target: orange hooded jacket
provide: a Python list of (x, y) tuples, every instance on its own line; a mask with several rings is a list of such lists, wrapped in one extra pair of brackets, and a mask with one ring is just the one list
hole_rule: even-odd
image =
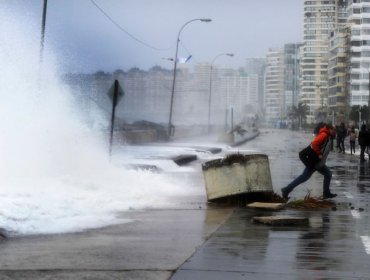
[(319, 130), (319, 132), (318, 134), (311, 143), (311, 147), (315, 152), (318, 156), (322, 155), (323, 150), (325, 143), (329, 140), (330, 134), (329, 128), (323, 127)]

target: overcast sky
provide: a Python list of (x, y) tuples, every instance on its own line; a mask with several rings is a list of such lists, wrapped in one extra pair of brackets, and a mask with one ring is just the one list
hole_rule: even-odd
[[(184, 23), (194, 18), (211, 18), (213, 22), (207, 23), (196, 21), (189, 24), (181, 31), (179, 50), (179, 57), (193, 56), (188, 63), (209, 62), (218, 54), (228, 52), (236, 55), (232, 58), (226, 56), (218, 58), (216, 64), (233, 67), (244, 67), (246, 57), (264, 57), (268, 49), (282, 47), (286, 43), (301, 42), (303, 37), (303, 0), (94, 0), (117, 24), (133, 36), (151, 46), (163, 50), (156, 50), (136, 41), (116, 26), (89, 0), (48, 0), (45, 41), (45, 48), (53, 49), (64, 72), (80, 72), (111, 71), (118, 69), (129, 70), (132, 66), (146, 70), (155, 65), (172, 69), (172, 63), (164, 58), (171, 58), (175, 56), (175, 51), (177, 34)], [(4, 8), (18, 20), (24, 24), (24, 28), (30, 28), (36, 39), (40, 39), (43, 0), (0, 0), (0, 8)]]

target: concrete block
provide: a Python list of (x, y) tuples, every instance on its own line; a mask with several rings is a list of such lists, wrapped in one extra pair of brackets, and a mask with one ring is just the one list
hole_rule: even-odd
[(259, 202), (255, 202), (253, 203), (247, 204), (247, 207), (250, 208), (264, 209), (271, 210), (279, 210), (283, 208), (284, 208), (285, 204), (283, 203), (269, 203)]

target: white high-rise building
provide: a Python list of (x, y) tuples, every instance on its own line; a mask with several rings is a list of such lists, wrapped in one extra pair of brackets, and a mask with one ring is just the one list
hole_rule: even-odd
[(268, 122), (274, 125), (278, 121), (283, 119), (284, 115), (283, 111), (284, 109), (284, 53), (282, 49), (270, 49), (267, 54), (267, 64), (265, 78), (265, 95), (264, 93), (265, 101), (264, 103), (265, 107), (265, 117)]
[(350, 75), (350, 88), (349, 105), (368, 105), (369, 95), (369, 80), (370, 58), (370, 0), (348, 0), (348, 21), (350, 32)]
[(257, 74), (250, 74), (248, 75), (247, 76), (247, 98), (246, 103), (249, 105), (253, 106), (255, 109), (255, 111), (251, 113), (257, 113), (259, 108), (258, 109), (259, 104), (258, 101), (260, 89), (259, 80), (259, 75)]
[(283, 105), (284, 117), (287, 118), (293, 106), (298, 107), (299, 87), (299, 77), (300, 79), (299, 71), (300, 53), (299, 51), (302, 46), (302, 43), (292, 43), (284, 45), (284, 103)]
[[(253, 99), (249, 102), (254, 106), (258, 106), (255, 109), (255, 113), (261, 114), (264, 106), (264, 78), (266, 66), (266, 58), (247, 58), (246, 61), (245, 71), (251, 82), (249, 86), (249, 94), (252, 96), (256, 96), (256, 104)], [(254, 87), (255, 79), (256, 78), (258, 79), (257, 83)]]
[(335, 29), (338, 18), (337, 7), (341, 1), (337, 0), (312, 0), (310, 1), (304, 1), (304, 46), (302, 55), (301, 66), (302, 79), (301, 82), (301, 92), (300, 101), (308, 105), (309, 110), (309, 114), (307, 118), (307, 122), (312, 123), (316, 121), (316, 114), (321, 107), (326, 106), (327, 100), (328, 78), (328, 61), (329, 39), (330, 32)]

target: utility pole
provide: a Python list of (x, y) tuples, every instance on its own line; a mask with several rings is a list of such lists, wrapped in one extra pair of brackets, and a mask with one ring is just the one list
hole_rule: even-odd
[(43, 8), (42, 21), (41, 32), (40, 49), (40, 57), (39, 55), (40, 62), (40, 66), (41, 66), (43, 59), (44, 40), (45, 36), (46, 17), (47, 7), (47, 0), (44, 0), (43, 3)]

